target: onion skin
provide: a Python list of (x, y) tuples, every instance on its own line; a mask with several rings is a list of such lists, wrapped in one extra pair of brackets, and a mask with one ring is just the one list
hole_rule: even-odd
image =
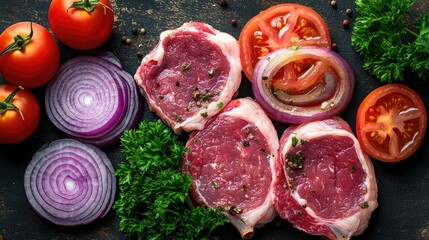
[[(282, 123), (291, 124), (298, 124), (328, 118), (332, 116), (337, 115), (347, 107), (351, 100), (353, 94), (355, 82), (355, 76), (353, 71), (349, 64), (336, 52), (323, 47), (311, 46), (305, 46), (294, 49), (290, 48), (279, 49), (269, 53), (257, 63), (252, 79), (252, 87), (256, 100), (272, 119)], [(327, 89), (324, 93), (322, 90), (317, 98), (313, 95), (313, 99), (306, 100), (309, 104), (299, 104), (287, 103), (276, 98), (271, 91), (271, 78), (280, 68), (288, 63), (305, 58), (314, 59), (318, 61), (326, 61), (335, 74), (335, 90)], [(298, 99), (305, 99), (304, 95), (297, 95)], [(328, 74), (330, 78), (332, 74)], [(329, 86), (332, 84), (325, 84)]]
[(143, 106), (142, 101), (142, 96), (133, 78), (130, 74), (123, 70), (119, 59), (110, 52), (98, 51), (89, 55), (79, 56), (68, 60), (61, 65), (55, 77), (52, 79), (47, 88), (45, 98), (45, 106), (49, 118), (54, 125), (69, 136), (83, 142), (92, 144), (98, 147), (107, 147), (119, 143), (119, 139), (123, 131), (135, 127), (140, 120)]
[(35, 212), (41, 217), (53, 224), (64, 226), (75, 226), (88, 224), (93, 222), (106, 215), (113, 205), (116, 191), (116, 180), (112, 164), (104, 152), (94, 146), (88, 144), (84, 144), (74, 139), (58, 139), (43, 147), (35, 153), (25, 172), (24, 179), (24, 189), (29, 203)]

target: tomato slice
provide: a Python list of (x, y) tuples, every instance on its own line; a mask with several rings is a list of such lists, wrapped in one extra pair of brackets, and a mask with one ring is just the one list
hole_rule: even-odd
[(367, 96), (358, 108), (356, 126), (358, 139), (365, 151), (374, 158), (386, 162), (397, 162), (406, 159), (416, 151), (423, 139), (426, 131), (427, 119), (426, 109), (423, 102), (417, 93), (413, 90), (401, 84), (389, 84), (376, 89)]
[(279, 48), (287, 48), (293, 46), (305, 46), (312, 45), (330, 48), (331, 42), (328, 28), (324, 20), (317, 12), (310, 8), (299, 4), (287, 4), (276, 5), (260, 13), (247, 22), (242, 31), (239, 38), (240, 52), (240, 56), (243, 70), (248, 79), (251, 80), (254, 68), (257, 62), (268, 53)]

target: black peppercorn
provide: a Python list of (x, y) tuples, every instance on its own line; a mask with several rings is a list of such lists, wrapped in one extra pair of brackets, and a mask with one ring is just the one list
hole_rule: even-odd
[(132, 34), (135, 35), (137, 34), (137, 29), (133, 28), (131, 31)]
[(142, 57), (143, 55), (144, 54), (140, 51), (138, 51), (137, 54), (138, 57)]
[(125, 42), (127, 39), (127, 37), (126, 36), (122, 36), (121, 39), (121, 41), (125, 43)]
[(338, 50), (338, 46), (334, 41), (331, 45), (331, 49), (334, 51), (337, 51)]
[(353, 13), (352, 9), (348, 8), (350, 9), (346, 9), (346, 14), (348, 17), (352, 17)]
[(221, 7), (226, 8), (227, 6), (227, 1), (225, 0), (219, 0), (218, 3)]

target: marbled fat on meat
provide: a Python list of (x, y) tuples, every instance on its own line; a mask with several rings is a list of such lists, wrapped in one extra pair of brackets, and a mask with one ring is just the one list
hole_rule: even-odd
[(144, 57), (134, 77), (136, 81), (141, 88), (151, 111), (153, 111), (177, 133), (202, 129), (206, 121), (221, 110), (234, 96), (241, 82), (241, 65), (239, 55), (239, 48), (237, 40), (230, 35), (219, 31), (204, 23), (196, 22), (189, 22), (176, 29), (166, 31), (161, 34), (159, 43), (149, 54)]
[(188, 152), (184, 155), (182, 162), (183, 171), (191, 174), (194, 178), (191, 190), (191, 196), (199, 204), (214, 208), (219, 207), (224, 209), (228, 218), (240, 232), (243, 238), (248, 238), (252, 236), (254, 227), (259, 227), (271, 221), (276, 214), (273, 204), (273, 197), (272, 186), (274, 182), (274, 163), (277, 156), (279, 146), (277, 133), (271, 121), (257, 103), (248, 98), (232, 100), (221, 113), (210, 120), (203, 130), (191, 135), (187, 143)]
[(279, 177), (275, 184), (275, 206), (278, 213), (281, 217), (288, 220), (297, 228), (310, 234), (323, 236), (329, 239), (348, 239), (352, 236), (361, 234), (367, 226), (372, 212), (378, 207), (377, 196), (377, 188), (375, 175), (371, 160), (361, 149), (348, 124), (340, 118), (336, 118), (289, 127), (283, 134), (280, 140), (280, 147), (279, 156), (276, 162), (276, 172)]

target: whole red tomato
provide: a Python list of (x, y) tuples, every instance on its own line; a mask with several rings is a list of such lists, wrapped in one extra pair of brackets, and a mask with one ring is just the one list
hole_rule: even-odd
[(37, 100), (30, 91), (21, 89), (9, 84), (0, 85), (0, 143), (7, 143), (11, 144), (20, 142), (27, 138), (34, 133), (38, 126), (40, 118), (40, 106)]
[(54, 75), (59, 67), (60, 59), (60, 52), (57, 44), (54, 38), (46, 28), (36, 23), (24, 22), (19, 22), (7, 28), (0, 36), (0, 67), (0, 71), (3, 76), (9, 83), (26, 88), (34, 88), (39, 87), (47, 83)]
[(94, 49), (104, 43), (108, 38), (113, 30), (114, 16), (111, 4), (108, 0), (84, 0), (73, 2), (76, 0), (52, 0), (48, 13), (48, 20), (52, 30), (61, 42), (70, 47), (75, 49), (84, 50)]

